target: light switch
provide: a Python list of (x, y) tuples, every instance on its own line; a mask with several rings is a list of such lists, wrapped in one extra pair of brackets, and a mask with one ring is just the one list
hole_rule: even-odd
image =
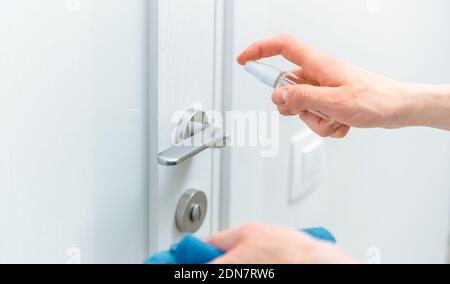
[(320, 184), (324, 164), (325, 154), (323, 139), (319, 137), (309, 130), (307, 130), (295, 136), (291, 141), (291, 150), (290, 157), (291, 161), (290, 184), (290, 193), (289, 200), (291, 204), (299, 201), (306, 197), (317, 188)]

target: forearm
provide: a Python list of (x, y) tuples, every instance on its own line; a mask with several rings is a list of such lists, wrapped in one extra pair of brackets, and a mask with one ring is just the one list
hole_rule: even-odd
[(405, 105), (402, 111), (405, 119), (403, 123), (407, 126), (424, 126), (448, 130), (450, 130), (450, 85), (436, 85), (414, 84), (406, 83), (408, 84), (404, 84), (403, 95), (405, 99)]

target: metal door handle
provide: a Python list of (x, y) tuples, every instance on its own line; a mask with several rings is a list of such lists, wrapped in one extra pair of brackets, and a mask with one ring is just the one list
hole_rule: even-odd
[(203, 111), (189, 110), (179, 123), (177, 130), (177, 140), (174, 146), (160, 153), (157, 158), (158, 164), (165, 166), (175, 166), (193, 157), (207, 149), (212, 148), (218, 148), (225, 147), (228, 142), (229, 137), (222, 128), (217, 127), (210, 125), (205, 113)]

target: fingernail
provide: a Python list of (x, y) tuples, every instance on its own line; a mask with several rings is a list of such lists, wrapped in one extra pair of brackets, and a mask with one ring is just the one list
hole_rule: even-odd
[(285, 89), (281, 89), (280, 93), (283, 103), (286, 104), (288, 100), (288, 95), (289, 97), (288, 91)]

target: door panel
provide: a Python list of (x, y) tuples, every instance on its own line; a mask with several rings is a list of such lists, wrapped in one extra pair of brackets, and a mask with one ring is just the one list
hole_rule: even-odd
[[(156, 163), (156, 154), (172, 147), (172, 135), (177, 122), (172, 119), (174, 113), (192, 108), (202, 109), (208, 111), (214, 109), (215, 49), (215, 16), (216, 2), (209, 0), (162, 0), (153, 2), (152, 13), (158, 20), (153, 25), (158, 25), (157, 29), (153, 26), (153, 43), (157, 41), (159, 45), (153, 45), (151, 56), (154, 64), (150, 66), (151, 80), (154, 84), (152, 88), (151, 103), (158, 105), (157, 113), (150, 114), (152, 119), (157, 119), (157, 140), (152, 135), (153, 143), (158, 144), (150, 163)], [(166, 248), (172, 243), (180, 239), (182, 233), (175, 227), (175, 213), (178, 202), (183, 193), (192, 188), (205, 192), (209, 202), (208, 214), (204, 224), (198, 233), (199, 237), (210, 235), (212, 226), (213, 174), (213, 153), (210, 149), (177, 166), (171, 167), (153, 165), (154, 170), (152, 174), (154, 186), (152, 190), (150, 202), (151, 221), (150, 228), (150, 242), (152, 250)], [(158, 179), (156, 184), (153, 179)]]
[(18, 0), (0, 2), (0, 193), (0, 263), (62, 263), (69, 262), (98, 263), (141, 263), (148, 253), (147, 136), (146, 40), (147, 22), (146, 0), (93, 0), (85, 1), (45, 0)]

